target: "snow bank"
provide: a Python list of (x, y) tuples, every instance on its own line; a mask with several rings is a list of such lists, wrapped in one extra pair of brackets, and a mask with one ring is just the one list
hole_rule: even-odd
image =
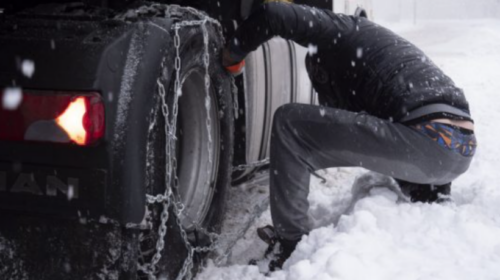
[(395, 194), (387, 190), (380, 191), (372, 196), (358, 201), (354, 214), (347, 216), (342, 216), (336, 228), (326, 227), (314, 231), (302, 241), (284, 268), (290, 273), (285, 279), (367, 279), (442, 279), (500, 279), (500, 223), (494, 219), (486, 208), (473, 205), (458, 207), (453, 205), (419, 204), (395, 204)]
[[(284, 270), (271, 274), (267, 279), (307, 280), (312, 279), (383, 279), (500, 279), (500, 219), (496, 217), (500, 210), (500, 195), (481, 200), (481, 205), (467, 204), (459, 206), (452, 203), (446, 204), (396, 203), (398, 196), (387, 188), (373, 189), (371, 195), (357, 202), (353, 215), (342, 215), (336, 227), (332, 225), (319, 228), (313, 231), (300, 242), (296, 250), (285, 264)], [(197, 279), (265, 279), (256, 266), (239, 265), (221, 268), (210, 265)]]

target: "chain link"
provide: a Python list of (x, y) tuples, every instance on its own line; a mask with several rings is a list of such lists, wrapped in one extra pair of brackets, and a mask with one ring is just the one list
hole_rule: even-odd
[(231, 77), (231, 84), (233, 97), (234, 115), (235, 119), (238, 119), (239, 117), (239, 111), (238, 92), (238, 87), (236, 86), (235, 79), (234, 77)]
[(265, 158), (265, 159), (247, 164), (241, 165), (240, 165), (233, 167), (233, 171), (243, 171), (248, 169), (252, 169), (264, 166), (270, 163), (270, 162), (269, 158)]
[[(209, 53), (209, 42), (208, 33), (206, 25), (206, 19), (201, 27), (203, 34), (204, 48), (204, 52), (203, 59), (205, 70), (205, 77), (204, 77), (206, 96), (205, 101), (205, 105), (207, 113), (206, 124), (208, 136), (208, 144), (209, 160), (209, 164), (213, 164), (213, 147), (212, 145), (213, 141), (211, 131), (212, 131), (211, 126), (210, 108), (211, 108), (210, 86), (209, 63), (210, 58)], [(211, 172), (209, 168), (206, 169), (209, 174)], [(209, 183), (211, 182), (206, 182)]]

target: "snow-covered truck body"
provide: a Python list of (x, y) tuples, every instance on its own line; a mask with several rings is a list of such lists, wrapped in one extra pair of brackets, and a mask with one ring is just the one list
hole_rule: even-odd
[[(282, 104), (290, 102), (316, 103), (315, 96), (305, 73), (304, 58), (307, 50), (291, 42), (276, 38), (265, 44), (247, 58), (247, 71), (235, 80), (235, 85), (219, 63), (221, 49), (236, 27), (261, 1), (165, 1), (158, 3), (108, 0), (66, 4), (62, 1), (19, 1), (0, 5), (0, 86), (2, 90), (2, 105), (0, 116), (0, 279), (141, 279), (150, 275), (176, 276), (206, 254), (202, 251), (190, 256), (191, 248), (209, 247), (215, 243), (210, 232), (217, 232), (224, 214), (225, 188), (233, 181), (247, 180), (257, 168), (249, 167), (234, 172), (232, 167), (267, 158), (269, 151), (268, 142), (273, 111)], [(332, 10), (337, 2), (320, 0), (301, 2)], [(221, 23), (206, 20), (205, 14), (176, 5), (196, 7)], [(75, 125), (80, 127), (80, 135), (72, 130)], [(65, 123), (66, 116), (71, 116), (69, 124)], [(174, 27), (183, 22), (189, 25)]]

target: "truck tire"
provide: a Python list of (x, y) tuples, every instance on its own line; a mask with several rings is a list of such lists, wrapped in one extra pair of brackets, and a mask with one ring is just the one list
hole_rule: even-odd
[[(210, 86), (209, 90), (210, 102), (208, 102), (205, 84), (204, 48), (203, 33), (200, 27), (184, 27), (179, 30), (180, 40), (179, 50), (181, 61), (180, 79), (182, 83), (182, 95), (178, 98), (177, 137), (175, 151), (177, 166), (178, 187), (173, 190), (175, 198), (181, 201), (182, 213), (176, 217), (174, 209), (170, 207), (164, 248), (161, 253), (162, 257), (157, 267), (160, 275), (172, 279), (176, 277), (182, 267), (187, 256), (182, 230), (187, 233), (187, 238), (192, 246), (209, 246), (212, 240), (207, 236), (205, 231), (218, 233), (224, 216), (225, 195), (230, 183), (230, 175), (232, 170), (233, 142), (233, 104), (231, 94), (231, 79), (225, 71), (220, 62), (220, 52), (223, 45), (222, 39), (214, 26), (207, 24), (209, 39), (209, 68)], [(165, 122), (160, 95), (156, 93), (154, 97), (156, 101), (150, 117), (150, 132), (148, 136), (147, 158), (149, 167), (147, 179), (147, 193), (152, 195), (163, 194), (171, 184), (166, 185), (166, 170), (168, 166), (165, 153), (166, 136)], [(162, 73), (158, 80), (158, 90), (165, 89), (170, 122), (172, 120), (176, 77), (175, 64), (175, 47), (162, 62)], [(154, 226), (151, 232), (142, 234), (141, 239), (146, 241), (141, 244), (143, 252), (155, 247), (158, 239), (158, 230), (163, 204), (148, 205)], [(143, 259), (145, 263), (151, 260), (151, 254)]]

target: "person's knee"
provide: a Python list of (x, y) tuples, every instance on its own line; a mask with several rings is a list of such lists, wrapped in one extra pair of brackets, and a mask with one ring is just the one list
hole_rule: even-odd
[(297, 111), (297, 108), (300, 107), (300, 104), (288, 103), (287, 104), (281, 105), (275, 112), (274, 116), (275, 118), (286, 119), (293, 115), (294, 113), (292, 112)]
[(297, 106), (300, 104), (294, 104), (288, 103), (290, 104), (285, 104), (281, 106), (276, 110), (274, 114), (273, 119), (274, 126), (281, 125), (288, 122), (293, 119), (296, 118)]
[(293, 119), (297, 118), (297, 106), (301, 106), (298, 104), (284, 104), (278, 108), (275, 112), (273, 117), (272, 136), (273, 137), (281, 135), (286, 134), (290, 131), (290, 124)]

